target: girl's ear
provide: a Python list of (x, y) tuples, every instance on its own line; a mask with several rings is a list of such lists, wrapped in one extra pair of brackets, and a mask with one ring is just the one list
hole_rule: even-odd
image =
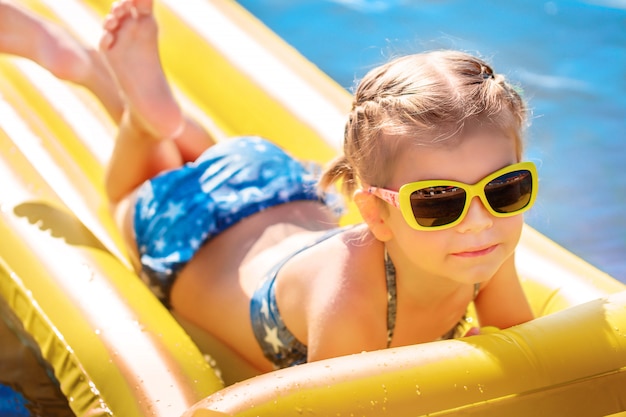
[(388, 212), (384, 209), (386, 208), (377, 197), (360, 189), (353, 194), (353, 200), (357, 207), (364, 221), (376, 239), (382, 242), (389, 241), (393, 235), (387, 222)]

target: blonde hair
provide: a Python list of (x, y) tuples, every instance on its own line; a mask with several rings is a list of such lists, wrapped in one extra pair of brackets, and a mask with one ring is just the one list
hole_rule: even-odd
[(343, 193), (350, 197), (360, 183), (384, 187), (393, 171), (389, 169), (400, 152), (412, 145), (451, 146), (469, 129), (486, 127), (498, 129), (515, 142), (519, 160), (522, 152), (522, 133), (526, 120), (526, 106), (514, 87), (507, 83), (502, 75), (496, 74), (486, 62), (469, 54), (456, 51), (436, 51), (400, 57), (370, 71), (357, 86), (351, 110), (345, 128), (343, 154), (333, 161), (321, 178), (320, 188), (324, 189), (341, 180)]

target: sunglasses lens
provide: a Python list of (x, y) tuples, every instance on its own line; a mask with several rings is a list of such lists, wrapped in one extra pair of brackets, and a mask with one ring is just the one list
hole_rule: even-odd
[(462, 188), (454, 187), (439, 186), (420, 189), (413, 192), (410, 197), (411, 205), (414, 216), (419, 225), (426, 227), (432, 227), (444, 225), (451, 223), (458, 219), (463, 211), (466, 200), (466, 192)]
[(523, 209), (529, 204), (532, 194), (532, 175), (530, 171), (526, 170), (520, 170), (504, 174), (485, 185), (485, 194), (487, 199), (493, 210), (499, 213), (507, 214), (514, 213)]

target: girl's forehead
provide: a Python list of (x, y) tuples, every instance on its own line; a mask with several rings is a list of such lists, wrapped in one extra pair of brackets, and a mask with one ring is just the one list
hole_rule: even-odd
[(390, 186), (399, 187), (405, 183), (424, 180), (443, 179), (453, 180), (472, 184), (503, 167), (517, 162), (517, 147), (515, 141), (501, 133), (485, 131), (467, 135), (445, 144), (422, 145), (418, 144), (411, 144), (405, 147), (399, 154), (392, 170), (391, 182)]

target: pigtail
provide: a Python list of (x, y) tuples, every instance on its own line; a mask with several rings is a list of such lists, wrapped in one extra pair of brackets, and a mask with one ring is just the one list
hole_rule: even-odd
[(485, 91), (486, 99), (492, 103), (500, 103), (499, 107), (494, 105), (500, 111), (503, 105), (507, 105), (512, 112), (517, 116), (520, 126), (525, 118), (526, 108), (522, 97), (518, 90), (508, 82), (504, 75), (494, 72), (491, 67), (486, 64), (481, 64), (481, 76), (486, 84)]
[(356, 179), (354, 171), (352, 167), (349, 163), (345, 155), (340, 155), (331, 162), (320, 179), (319, 185), (322, 190), (325, 190), (335, 184), (341, 182), (341, 190), (344, 195), (349, 196), (353, 193), (356, 187)]
[(351, 197), (358, 186), (358, 183), (356, 171), (348, 155), (354, 156), (354, 150), (358, 149), (359, 123), (358, 106), (354, 102), (352, 110), (349, 116), (344, 129), (344, 136), (343, 153), (332, 161), (323, 174), (320, 180), (320, 188), (324, 190), (336, 183), (341, 183), (341, 191), (346, 197)]
[(498, 73), (494, 73), (490, 66), (483, 64), (481, 70), (481, 74), (484, 80), (483, 97), (487, 112), (491, 116), (496, 114), (502, 127), (510, 136), (515, 138), (517, 146), (517, 154), (519, 160), (523, 152), (523, 143), (521, 135), (526, 126), (527, 116), (527, 110), (526, 105), (519, 91), (511, 84), (508, 81), (504, 75)]

